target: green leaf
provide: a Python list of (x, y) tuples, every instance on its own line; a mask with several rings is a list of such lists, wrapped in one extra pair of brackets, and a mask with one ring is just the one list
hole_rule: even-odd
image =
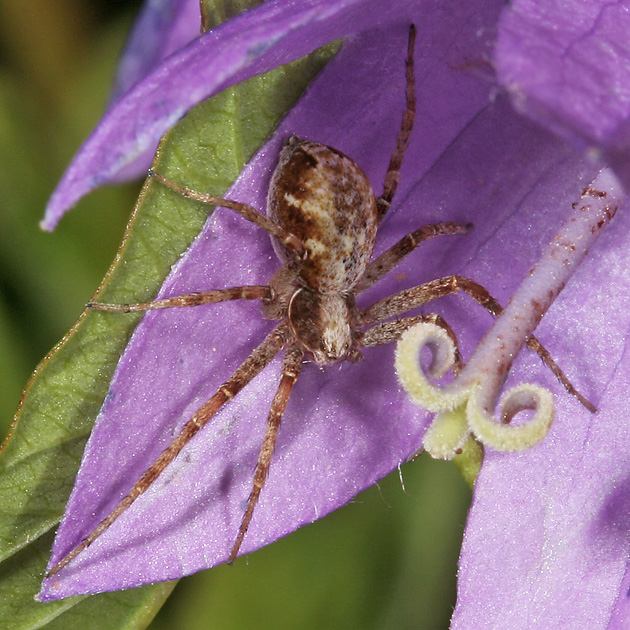
[(82, 630), (88, 628), (92, 630), (110, 630), (114, 628), (136, 629), (146, 627), (177, 582), (171, 582), (134, 589), (120, 593), (107, 593), (89, 597), (76, 597), (57, 602), (43, 604), (35, 601), (32, 595), (39, 590), (42, 568), (47, 561), (55, 532), (50, 532), (36, 540), (14, 555), (11, 562), (5, 562), (0, 565), (0, 627), (9, 629), (45, 627), (49, 630)]
[[(0, 455), (0, 628), (78, 627), (139, 628), (146, 625), (171, 590), (172, 585), (157, 585), (126, 592), (40, 604), (33, 600), (42, 578), (53, 537), (52, 531), (60, 519), (72, 487), (86, 439), (105, 396), (114, 369), (139, 316), (102, 317), (94, 313), (83, 313), (75, 325), (39, 366), (29, 382), (9, 436)], [(229, 89), (190, 112), (164, 139), (154, 166), (162, 173), (177, 172), (177, 178), (188, 186), (221, 196), (332, 53), (332, 47)], [(154, 296), (173, 264), (193, 240), (207, 217), (207, 207), (165, 194), (164, 188), (147, 180), (117, 256), (94, 299), (118, 302), (146, 301)]]

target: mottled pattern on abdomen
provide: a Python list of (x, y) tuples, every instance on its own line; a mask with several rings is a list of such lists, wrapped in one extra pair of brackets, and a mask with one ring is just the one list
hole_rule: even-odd
[(366, 176), (353, 160), (336, 150), (321, 144), (302, 140), (293, 136), (287, 142), (280, 155), (280, 159), (271, 181), (268, 198), (268, 216), (303, 241), (307, 251), (307, 256), (301, 267), (299, 275), (302, 282), (311, 289), (324, 293), (350, 290), (362, 275), (372, 255), (377, 229), (377, 212), (375, 195)]

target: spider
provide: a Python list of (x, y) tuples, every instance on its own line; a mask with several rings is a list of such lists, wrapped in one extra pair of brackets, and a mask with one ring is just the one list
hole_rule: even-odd
[[(231, 300), (261, 300), (262, 317), (280, 322), (197, 412), (109, 515), (47, 573), (47, 578), (57, 573), (107, 529), (150, 486), (198, 431), (284, 349), (281, 379), (272, 402), (247, 505), (229, 557), (230, 564), (237, 557), (267, 477), (281, 420), (305, 357), (323, 367), (343, 360), (360, 361), (363, 349), (396, 341), (405, 330), (419, 322), (428, 321), (441, 325), (456, 343), (455, 334), (438, 314), (400, 316), (439, 297), (463, 290), (496, 317), (503, 309), (484, 287), (472, 280), (452, 274), (391, 295), (362, 310), (356, 307), (355, 297), (381, 279), (422, 242), (435, 236), (465, 234), (472, 226), (449, 222), (424, 226), (412, 232), (375, 259), (371, 260), (379, 225), (389, 209), (398, 185), (401, 164), (408, 145), (415, 116), (414, 54), (416, 30), (410, 26), (406, 62), (406, 105), (394, 150), (387, 169), (382, 194), (377, 198), (361, 167), (343, 153), (325, 145), (292, 136), (285, 143), (270, 182), (266, 216), (248, 205), (187, 189), (151, 170), (148, 175), (185, 197), (232, 210), (269, 233), (282, 264), (267, 285), (243, 286), (185, 295), (136, 304), (88, 303), (88, 309), (115, 312), (132, 312), (175, 307), (185, 307)], [(531, 335), (527, 343), (542, 358), (567, 390), (589, 408), (589, 404), (575, 389), (538, 340)], [(462, 368), (461, 357), (457, 354), (454, 371)]]

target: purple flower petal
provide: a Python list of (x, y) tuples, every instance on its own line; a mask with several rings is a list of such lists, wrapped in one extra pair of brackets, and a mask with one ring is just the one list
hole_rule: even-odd
[[(628, 301), (627, 292), (627, 219), (623, 209), (544, 319), (536, 334), (569, 371), (572, 379), (579, 373), (599, 411), (594, 417), (568, 397), (556, 396), (556, 420), (547, 438), (538, 447), (517, 456), (488, 452), (477, 484), (460, 560), (458, 604), (453, 619), (452, 628), (532, 628), (544, 623), (545, 627), (621, 628), (627, 626), (628, 590), (627, 560), (629, 551), (628, 521), (629, 427), (626, 422)], [(627, 14), (624, 4), (582, 3), (532, 3), (516, 1), (503, 15), (496, 58), (499, 77), (511, 89), (517, 105), (532, 118), (572, 139), (600, 147), (611, 156), (618, 171), (627, 178), (626, 132), (628, 112), (628, 47), (624, 24)]]
[[(400, 267), (400, 275), (365, 293), (364, 305), (380, 296), (451, 271), (462, 271), (481, 244), (496, 231), (496, 216), (515, 216), (514, 200), (489, 207), (488, 194), (520, 198), (551, 164), (567, 159), (567, 148), (539, 137), (502, 102), (488, 105), (489, 82), (468, 70), (469, 60), (482, 62), (493, 40), (491, 31), (480, 40), (478, 30), (495, 19), (497, 9), (467, 7), (458, 14), (447, 12), (425, 16), (417, 47), (419, 94), (418, 122), (405, 166), (395, 210), (382, 230), (379, 252), (417, 225), (442, 220), (476, 220), (476, 238), (454, 237), (425, 245), (423, 253)], [(53, 563), (90, 531), (147, 468), (191, 414), (207, 399), (272, 327), (261, 320), (256, 303), (227, 304), (151, 313), (144, 317), (124, 355), (92, 437), (53, 552)], [(154, 485), (99, 540), (43, 586), (42, 599), (113, 589), (179, 576), (224, 561), (233, 543), (249, 489), (270, 399), (279, 379), (277, 360), (234, 400), (200, 433)], [(335, 509), (398, 465), (417, 448), (425, 425), (424, 414), (407, 401), (394, 378), (392, 346), (367, 350), (365, 361), (322, 370), (306, 365), (287, 410), (268, 481), (242, 550), (253, 550)], [(267, 182), (282, 140), (291, 133), (329, 143), (357, 158), (379, 190), (400, 121), (403, 105), (403, 66), (408, 24), (371, 32), (349, 42), (314, 84), (299, 106), (284, 122), (275, 139), (252, 161), (229, 196), (263, 208)], [(165, 283), (160, 295), (266, 281), (278, 265), (267, 236), (228, 211), (219, 210)], [(463, 346), (467, 352), (488, 321), (482, 314)], [(530, 149), (541, 167), (514, 172)], [(507, 189), (493, 171), (504, 164), (515, 175)], [(513, 277), (501, 285), (499, 297), (504, 299), (514, 287)], [(573, 187), (581, 167), (571, 164), (567, 173)], [(512, 146), (502, 137), (512, 128), (519, 130)], [(447, 47), (440, 57), (435, 54), (437, 44)], [(475, 121), (475, 130), (456, 140)], [(464, 300), (464, 311), (477, 309)], [(476, 159), (475, 150), (489, 159)], [(448, 156), (438, 159), (449, 146)]]
[[(149, 74), (161, 61), (199, 36), (201, 21), (199, 0), (147, 0), (130, 34), (119, 64), (110, 99), (112, 106), (139, 81)], [(144, 174), (150, 165), (159, 140), (157, 137), (139, 156), (113, 176), (111, 181), (119, 181), (136, 178)]]
[(131, 31), (118, 67), (111, 95), (111, 102), (116, 101), (139, 81), (149, 74), (161, 61), (199, 36), (201, 23), (199, 0), (147, 0)]
[(169, 58), (115, 103), (77, 154), (50, 199), (42, 225), (43, 229), (52, 230), (61, 217), (80, 197), (101, 184), (112, 181), (120, 172), (142, 154), (194, 105), (236, 83), (298, 58), (339, 37), (396, 21), (411, 23), (411, 12), (416, 4), (413, 0), (405, 0), (386, 8), (376, 0), (317, 0), (307, 3), (286, 1), (266, 2), (255, 9), (242, 14), (205, 34)]
[(593, 416), (565, 395), (556, 397), (556, 419), (547, 438), (534, 449), (516, 456), (488, 452), (475, 491), (475, 499), (466, 532), (459, 573), (459, 599), (453, 622), (453, 628), (532, 628), (544, 621), (544, 627), (607, 628), (618, 596), (621, 609), (628, 608), (624, 576), (630, 545), (629, 528), (630, 425), (626, 420), (628, 381), (627, 331), (630, 325), (630, 297), (627, 290), (628, 215), (623, 208), (546, 316), (537, 333), (580, 381), (599, 409)]
[(495, 59), (499, 81), (509, 89), (519, 110), (556, 132), (583, 146), (592, 147), (604, 153), (626, 181), (630, 181), (630, 41), (630, 4), (626, 1), (610, 3), (605, 0), (578, 1), (554, 0), (539, 3), (534, 0), (515, 0), (504, 10), (500, 23)]

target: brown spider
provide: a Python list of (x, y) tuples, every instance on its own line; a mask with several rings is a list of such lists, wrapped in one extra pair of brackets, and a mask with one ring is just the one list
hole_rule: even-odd
[[(437, 235), (465, 234), (470, 228), (454, 222), (424, 226), (410, 233), (376, 259), (370, 262), (379, 224), (387, 212), (397, 188), (402, 160), (408, 145), (415, 115), (414, 43), (415, 27), (410, 27), (406, 65), (406, 108), (386, 175), (383, 194), (377, 198), (365, 174), (349, 157), (330, 147), (293, 136), (285, 143), (269, 187), (267, 217), (247, 205), (186, 189), (152, 171), (150, 176), (187, 198), (231, 209), (272, 235), (275, 249), (284, 263), (265, 286), (245, 286), (185, 295), (139, 304), (87, 304), (93, 310), (128, 312), (206, 304), (239, 299), (260, 299), (264, 319), (281, 320), (209, 400), (190, 418), (177, 436), (114, 509), (98, 526), (47, 573), (48, 578), (58, 572), (99, 536), (152, 484), (197, 432), (230, 400), (266, 367), (281, 349), (285, 349), (281, 378), (269, 414), (248, 503), (228, 561), (234, 561), (244, 539), (269, 470), (279, 426), (305, 355), (322, 367), (345, 359), (356, 362), (362, 358), (361, 349), (396, 341), (407, 328), (421, 321), (431, 321), (443, 327), (455, 341), (454, 333), (438, 314), (420, 315), (391, 319), (442, 296), (463, 290), (495, 316), (503, 309), (480, 284), (459, 276), (447, 276), (389, 296), (364, 309), (356, 308), (355, 297), (379, 280), (422, 242)], [(588, 407), (589, 403), (577, 392), (540, 343), (532, 335), (527, 345), (539, 354), (569, 392)], [(455, 370), (461, 369), (461, 359), (457, 357)]]

